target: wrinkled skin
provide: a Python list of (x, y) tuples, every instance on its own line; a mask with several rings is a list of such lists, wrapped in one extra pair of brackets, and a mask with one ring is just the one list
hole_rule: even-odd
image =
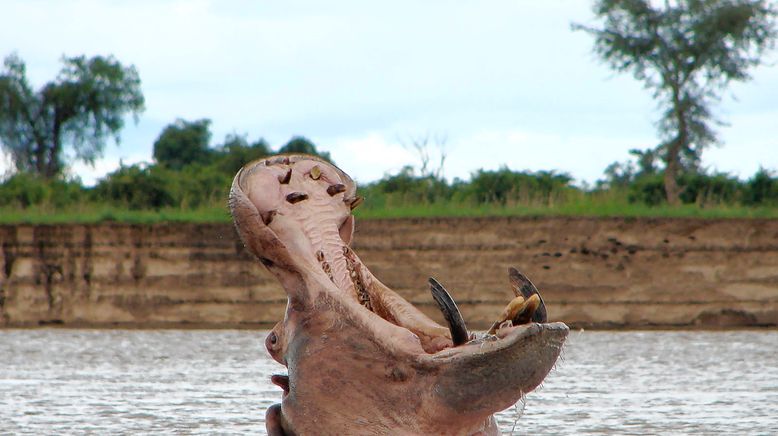
[(234, 179), (230, 195), (230, 205), (235, 225), (245, 245), (280, 282), (289, 297), (284, 319), (276, 325), (265, 341), (271, 357), (286, 367), (289, 375), (274, 375), (271, 380), (283, 389), (282, 402), (268, 409), (265, 422), (270, 435), (315, 434), (463, 434), (500, 434), (492, 415), (508, 407), (541, 383), (556, 361), (569, 329), (562, 323), (546, 323), (545, 306), (531, 283), (513, 269), (510, 273), (516, 296), (488, 335), (468, 333), (454, 302), (438, 283), (431, 280), (432, 291), (450, 325), (445, 327), (436, 323), (375, 278), (349, 247), (354, 233), (354, 220), (351, 210), (359, 203), (354, 182), (338, 168), (309, 155), (285, 155), (264, 159), (245, 166)]

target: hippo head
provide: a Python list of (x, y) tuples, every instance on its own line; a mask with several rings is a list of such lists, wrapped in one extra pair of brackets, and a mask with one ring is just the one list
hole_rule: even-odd
[(355, 184), (343, 171), (316, 157), (304, 155), (281, 155), (253, 162), (239, 171), (231, 185), (230, 206), (236, 227), (245, 245), (279, 281), (289, 297), (285, 315), (266, 338), (266, 347), (273, 358), (286, 367), (289, 375), (274, 375), (271, 380), (283, 389), (282, 402), (268, 409), (266, 423), (270, 435), (295, 434), (499, 434), (492, 414), (509, 407), (540, 384), (556, 362), (569, 329), (562, 323), (546, 323), (546, 310), (537, 290), (523, 275), (511, 268), (509, 276), (516, 295), (486, 334), (469, 333), (453, 300), (438, 282), (430, 278), (431, 294), (441, 309), (448, 326), (439, 325), (375, 278), (350, 247), (354, 231), (352, 209), (360, 203)]

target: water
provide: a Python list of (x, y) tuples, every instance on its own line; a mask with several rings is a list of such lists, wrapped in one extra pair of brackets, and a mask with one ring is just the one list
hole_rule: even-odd
[[(0, 434), (166, 434), (264, 434), (264, 409), (280, 400), (280, 389), (269, 383), (269, 375), (283, 369), (266, 355), (263, 344), (265, 332), (188, 330), (182, 331), (94, 330), (40, 329), (36, 330), (0, 330)], [(778, 434), (778, 331), (735, 331), (723, 332), (571, 332), (562, 359), (540, 389), (528, 395), (523, 411), (521, 405), (500, 414), (498, 419), (504, 432), (509, 435), (516, 417), (515, 434)]]

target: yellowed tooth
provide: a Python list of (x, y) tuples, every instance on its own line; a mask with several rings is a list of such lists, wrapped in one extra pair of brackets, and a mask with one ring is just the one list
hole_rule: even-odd
[(511, 318), (514, 325), (526, 324), (530, 322), (534, 313), (540, 306), (541, 302), (540, 298), (538, 294), (533, 294)]
[(317, 166), (313, 166), (310, 171), (310, 177), (315, 180), (318, 180), (321, 176), (321, 171), (319, 167)]
[(496, 331), (503, 327), (506, 321), (511, 321), (513, 326), (529, 323), (534, 313), (541, 304), (540, 297), (536, 294), (534, 294), (526, 300), (521, 296), (514, 298), (503, 310), (498, 319), (493, 324), (487, 334), (495, 334)]
[(522, 307), (524, 303), (524, 299), (522, 296), (518, 296), (511, 300), (506, 306), (501, 313), (497, 320), (492, 326), (488, 332), (490, 334), (494, 334), (500, 325), (502, 323), (507, 320), (512, 320)]

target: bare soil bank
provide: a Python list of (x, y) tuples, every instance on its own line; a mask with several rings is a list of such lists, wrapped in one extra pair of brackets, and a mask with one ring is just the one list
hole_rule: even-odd
[[(778, 326), (778, 220), (616, 219), (586, 218), (505, 218), (391, 219), (358, 222), (354, 248), (379, 278), (432, 316), (442, 321), (426, 288), (426, 278), (433, 275), (450, 290), (470, 326), (483, 327), (489, 324), (511, 297), (506, 270), (511, 264), (527, 274), (541, 290), (552, 318), (582, 327), (685, 327)], [(285, 295), (278, 284), (243, 248), (230, 224), (167, 224), (143, 225), (102, 224), (57, 226), (41, 225), (0, 226), (0, 326), (64, 325), (154, 327), (252, 326), (275, 323), (283, 317)]]

